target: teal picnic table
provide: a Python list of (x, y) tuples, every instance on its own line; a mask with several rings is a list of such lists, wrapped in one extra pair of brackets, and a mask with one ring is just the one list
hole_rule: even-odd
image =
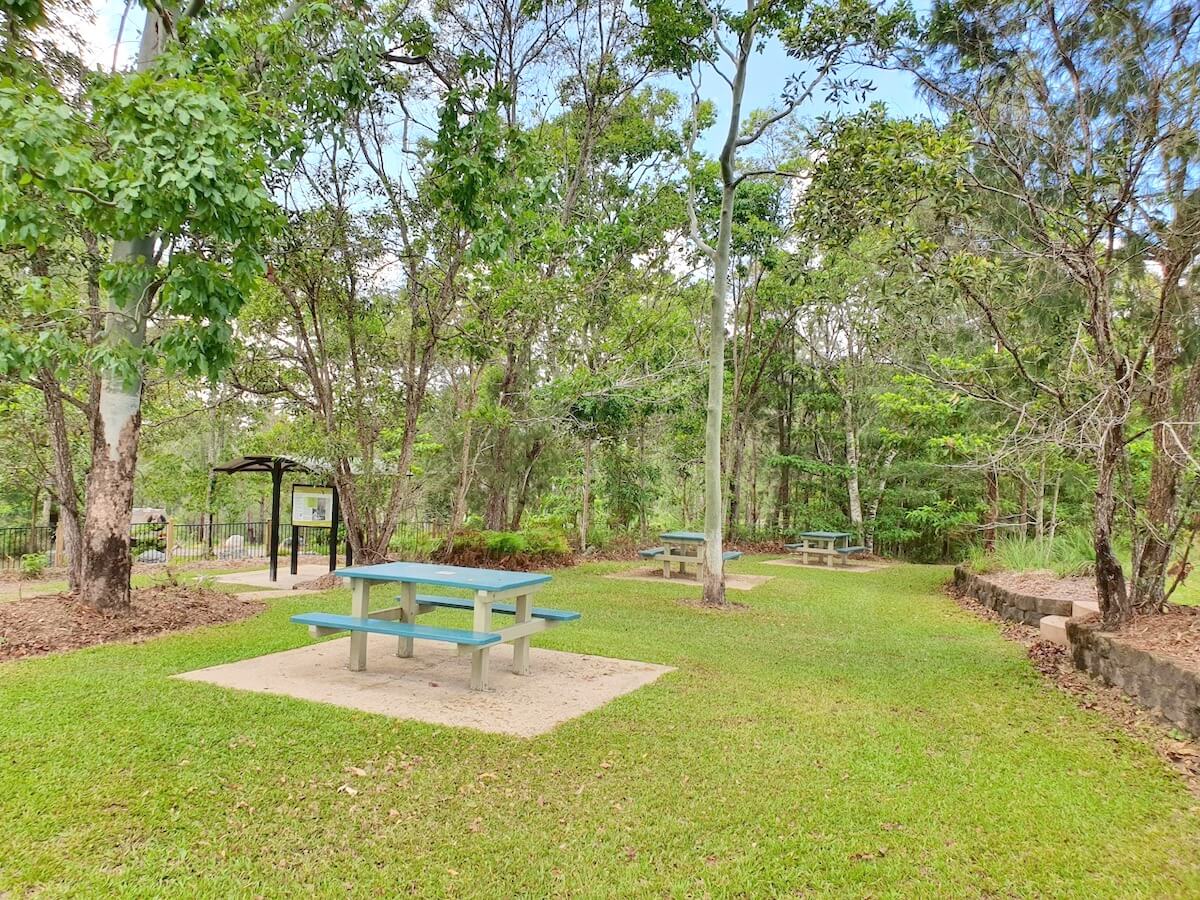
[(669, 531), (659, 535), (666, 551), (657, 557), (663, 564), (663, 577), (667, 579), (671, 578), (671, 567), (673, 563), (678, 565), (678, 574), (685, 574), (687, 565), (695, 566), (697, 580), (702, 577), (706, 541), (704, 533), (685, 531)]
[[(346, 631), (350, 631), (350, 671), (363, 671), (366, 667), (367, 636), (370, 632), (398, 638), (397, 656), (413, 657), (415, 640), (429, 640), (456, 644), (460, 655), (471, 655), (471, 689), (487, 690), (491, 647), (501, 643), (513, 643), (513, 672), (524, 675), (529, 673), (529, 636), (560, 623), (580, 619), (580, 613), (532, 606), (533, 595), (551, 581), (551, 575), (420, 563), (399, 562), (339, 569), (336, 574), (350, 580), (352, 595), (352, 615), (346, 616), (315, 612), (293, 616), (291, 621), (308, 626), (315, 637)], [(471, 630), (417, 625), (417, 616), (438, 609), (469, 610), (473, 614)], [(381, 582), (400, 585), (399, 606), (370, 612), (370, 589)], [(417, 594), (419, 584), (471, 591), (470, 598)], [(515, 616), (515, 624), (494, 630), (491, 619), (495, 613)]]
[[(671, 531), (660, 534), (663, 546), (641, 550), (638, 554), (645, 558), (661, 562), (663, 578), (670, 579), (672, 565), (678, 564), (678, 574), (685, 574), (687, 565), (695, 566), (697, 579), (702, 578), (705, 562), (706, 540), (703, 532)], [(723, 560), (728, 561), (739, 559), (742, 555), (741, 551), (729, 550), (722, 553)]]
[(788, 550), (802, 557), (802, 561), (807, 565), (810, 554), (819, 556), (827, 565), (831, 565), (836, 558), (844, 558), (848, 555), (849, 541), (854, 535), (847, 532), (823, 531), (810, 531), (798, 533), (796, 542), (785, 545)]

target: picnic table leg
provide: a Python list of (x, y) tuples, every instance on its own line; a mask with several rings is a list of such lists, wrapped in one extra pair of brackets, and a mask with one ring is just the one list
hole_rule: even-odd
[[(352, 579), (352, 614), (357, 618), (365, 619), (368, 615), (370, 582), (364, 579)], [(350, 654), (349, 667), (350, 671), (363, 671), (366, 667), (367, 632), (352, 632), (350, 638)]]
[[(518, 675), (529, 675), (530, 636), (526, 636), (514, 640), (513, 659), (513, 672)], [(517, 597), (515, 605), (515, 618), (516, 624), (524, 624), (532, 621), (532, 599), (530, 595), (526, 594)]]
[[(490, 647), (480, 647), (473, 650), (472, 655), (470, 689), (482, 691), (489, 689), (488, 679), (489, 673)], [(475, 599), (473, 630), (477, 632), (491, 632), (492, 604), (491, 595), (487, 592), (477, 591)]]
[(664, 560), (662, 564), (663, 572), (663, 577), (669, 580), (671, 576), (671, 562), (668, 560)]
[[(415, 624), (417, 614), (416, 585), (412, 583), (404, 583), (401, 587), (401, 604), (402, 610), (401, 621), (407, 624)], [(414, 643), (412, 638), (398, 638), (397, 656), (401, 658), (411, 658), (414, 654)]]

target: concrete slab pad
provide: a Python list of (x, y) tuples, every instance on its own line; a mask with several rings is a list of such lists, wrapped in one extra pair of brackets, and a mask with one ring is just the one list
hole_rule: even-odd
[[(683, 587), (700, 588), (700, 583), (690, 571), (686, 575), (672, 571), (670, 579), (663, 579), (661, 565), (607, 574), (606, 578), (675, 585)], [(772, 576), (734, 574), (726, 572), (726, 589), (747, 591), (771, 581)]]
[(290, 575), (287, 560), (283, 558), (280, 562), (277, 582), (269, 582), (269, 569), (239, 572), (213, 577), (213, 581), (222, 583), (244, 585), (270, 590), (290, 590), (297, 584), (313, 580), (328, 573), (328, 564), (299, 564), (297, 575)]
[(839, 572), (875, 572), (893, 567), (896, 563), (886, 562), (874, 562), (852, 561), (845, 565), (805, 564), (797, 559), (789, 558), (781, 558), (773, 560), (763, 560), (762, 564), (800, 569)]
[(416, 640), (414, 658), (397, 658), (395, 640), (381, 635), (368, 635), (368, 671), (349, 672), (349, 638), (336, 639), (282, 652), (176, 675), (178, 679), (210, 683), (234, 689), (289, 696), (394, 717), (531, 738), (651, 683), (674, 668), (649, 663), (531, 648), (530, 676), (518, 676), (511, 672), (512, 644), (499, 645), (491, 650), (491, 691), (479, 692), (469, 690), (470, 657), (459, 657), (453, 645)]

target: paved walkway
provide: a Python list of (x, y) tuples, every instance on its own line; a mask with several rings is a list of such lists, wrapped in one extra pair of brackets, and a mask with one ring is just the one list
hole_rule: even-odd
[(276, 582), (269, 581), (269, 569), (238, 572), (214, 577), (214, 581), (219, 583), (243, 585), (276, 591), (293, 589), (297, 584), (313, 580), (328, 573), (328, 564), (299, 564), (297, 575), (290, 575), (286, 561), (281, 561)]

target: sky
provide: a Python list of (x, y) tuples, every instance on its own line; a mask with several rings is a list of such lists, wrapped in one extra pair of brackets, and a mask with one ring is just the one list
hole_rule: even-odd
[[(788, 57), (779, 42), (768, 42), (763, 51), (753, 59), (748, 75), (744, 107), (746, 111), (778, 107), (787, 76), (799, 70), (796, 61)], [(122, 14), (126, 7), (124, 0), (90, 0), (92, 19), (79, 18), (73, 24), (83, 40), (82, 55), (90, 65), (108, 68), (112, 65)], [(928, 106), (917, 94), (913, 79), (904, 72), (865, 70), (858, 75), (873, 82), (874, 89), (863, 103), (851, 102), (840, 108), (844, 112), (851, 112), (873, 102), (883, 102), (895, 116), (928, 115)], [(143, 17), (142, 7), (133, 2), (120, 39), (117, 65), (123, 65), (135, 56)], [(719, 116), (728, 107), (728, 87), (718, 78), (709, 72), (702, 84), (702, 93), (716, 104)], [(718, 152), (724, 131), (724, 123), (720, 118), (718, 124), (703, 135), (697, 148), (714, 155)], [(800, 111), (801, 116), (811, 118), (838, 111), (820, 99)], [(672, 78), (665, 78), (662, 82), (685, 96), (690, 92), (690, 85)], [(917, 0), (918, 14), (928, 10), (928, 0)]]

